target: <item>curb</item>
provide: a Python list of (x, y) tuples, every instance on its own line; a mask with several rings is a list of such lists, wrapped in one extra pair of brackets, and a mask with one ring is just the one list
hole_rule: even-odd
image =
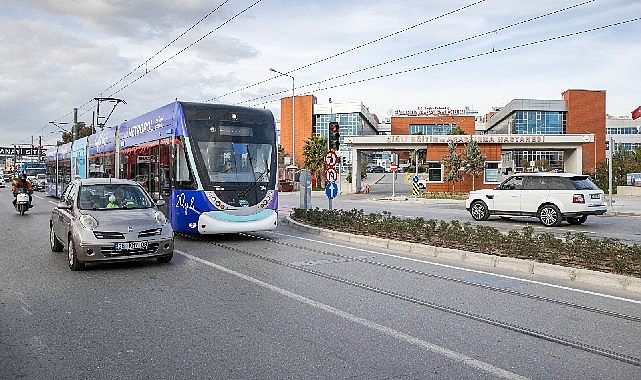
[(329, 237), (340, 240), (357, 244), (434, 257), (463, 263), (508, 270), (519, 273), (542, 276), (571, 281), (579, 284), (600, 286), (616, 290), (623, 290), (641, 295), (641, 278), (620, 275), (577, 268), (573, 268), (521, 259), (497, 256), (448, 248), (432, 246), (416, 243), (412, 243), (362, 235), (357, 235), (305, 225), (293, 220), (288, 216), (282, 221), (293, 228), (307, 233)]

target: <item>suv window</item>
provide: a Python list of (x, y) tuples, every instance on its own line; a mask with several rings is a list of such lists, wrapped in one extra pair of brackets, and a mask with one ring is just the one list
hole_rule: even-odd
[(570, 180), (574, 189), (581, 190), (597, 190), (598, 188), (588, 177), (584, 176), (578, 177), (580, 176), (575, 176), (577, 177), (571, 177)]
[(548, 185), (550, 190), (573, 190), (573, 187), (571, 183), (567, 178), (563, 177), (549, 177), (548, 180)]
[(546, 181), (548, 179), (543, 177), (530, 176), (526, 176), (523, 180), (523, 190), (547, 190), (548, 188)]
[(523, 176), (515, 176), (508, 179), (504, 182), (501, 184), (500, 188), (504, 190), (521, 190), (523, 186)]

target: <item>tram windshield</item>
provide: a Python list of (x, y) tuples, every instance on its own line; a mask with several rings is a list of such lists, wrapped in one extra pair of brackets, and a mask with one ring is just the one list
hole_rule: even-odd
[(272, 151), (272, 146), (268, 144), (221, 142), (199, 142), (198, 147), (200, 151), (209, 181), (213, 184), (217, 184), (234, 182), (241, 183), (269, 182), (269, 176)]

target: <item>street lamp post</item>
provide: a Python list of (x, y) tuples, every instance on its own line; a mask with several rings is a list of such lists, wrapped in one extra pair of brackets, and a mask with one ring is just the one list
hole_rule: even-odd
[(294, 105), (295, 97), (295, 86), (294, 77), (291, 75), (283, 73), (278, 71), (273, 68), (269, 68), (269, 70), (278, 74), (284, 76), (290, 77), (292, 80), (292, 160), (291, 164), (295, 166), (295, 109)]

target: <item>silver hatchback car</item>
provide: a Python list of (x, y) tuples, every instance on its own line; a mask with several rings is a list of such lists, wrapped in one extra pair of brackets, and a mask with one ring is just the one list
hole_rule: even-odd
[(70, 270), (82, 270), (87, 262), (119, 261), (146, 258), (155, 258), (160, 262), (170, 262), (173, 256), (174, 246), (173, 230), (166, 217), (157, 207), (165, 203), (161, 200), (154, 202), (139, 184), (129, 180), (104, 178), (74, 179), (64, 191), (57, 206), (53, 208), (50, 221), (50, 245), (53, 252), (60, 252), (67, 247)]

